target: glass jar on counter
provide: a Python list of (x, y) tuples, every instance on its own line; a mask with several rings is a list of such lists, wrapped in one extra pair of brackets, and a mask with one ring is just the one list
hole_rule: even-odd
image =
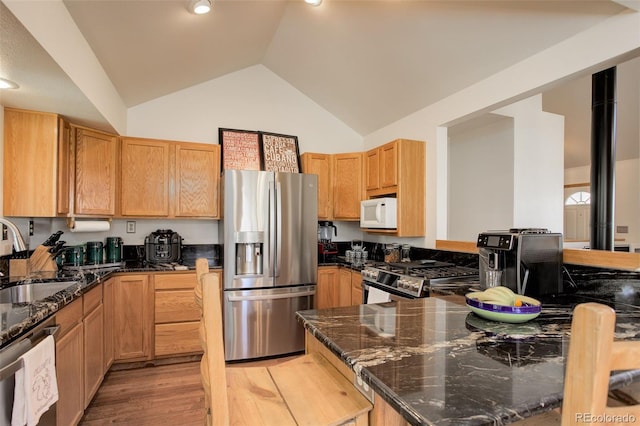
[(400, 253), (399, 244), (395, 243), (390, 243), (392, 244), (387, 244), (384, 251), (384, 261), (388, 263), (395, 263), (399, 262), (400, 258)]

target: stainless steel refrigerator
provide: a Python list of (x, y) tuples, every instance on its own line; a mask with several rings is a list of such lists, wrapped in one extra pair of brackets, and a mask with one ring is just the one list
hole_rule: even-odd
[(294, 313), (299, 310), (312, 309), (316, 289), (317, 269), (317, 176), (295, 173), (235, 170), (226, 170), (223, 175), (224, 201), (223, 218), (219, 224), (224, 243), (224, 273), (223, 300), (225, 360), (250, 359), (298, 352), (304, 350), (304, 332)]

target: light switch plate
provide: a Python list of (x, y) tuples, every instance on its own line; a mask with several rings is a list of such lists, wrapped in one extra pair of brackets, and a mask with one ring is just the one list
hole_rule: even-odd
[(126, 232), (129, 233), (135, 233), (136, 231), (136, 222), (134, 221), (127, 221)]

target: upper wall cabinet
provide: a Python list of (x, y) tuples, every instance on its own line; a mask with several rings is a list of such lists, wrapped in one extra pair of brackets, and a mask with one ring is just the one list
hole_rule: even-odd
[(366, 232), (391, 234), (400, 237), (416, 237), (425, 235), (425, 182), (426, 150), (424, 142), (404, 139), (398, 139), (366, 152), (365, 169), (366, 195), (367, 199), (382, 197), (397, 197), (397, 210), (398, 226), (397, 230), (380, 230), (366, 229)]
[(51, 217), (69, 213), (69, 160), (70, 138), (69, 125), (59, 115), (5, 108), (4, 113), (4, 143), (3, 194), (4, 202), (3, 215), (8, 216), (39, 217)]
[(121, 215), (127, 217), (166, 217), (219, 218), (219, 197), (220, 151), (219, 145), (190, 143), (127, 137), (123, 137), (121, 145)]
[(362, 196), (362, 182), (363, 176), (362, 153), (331, 154), (309, 153), (301, 154), (302, 169), (304, 173), (318, 175), (318, 219), (327, 220), (359, 220), (359, 207)]
[(73, 184), (71, 188), (72, 195), (71, 200), (71, 210), (75, 216), (104, 216), (109, 217), (115, 215), (118, 155), (118, 139), (116, 135), (101, 132), (78, 126), (72, 125), (73, 144), (71, 151), (71, 155), (73, 167), (71, 171)]

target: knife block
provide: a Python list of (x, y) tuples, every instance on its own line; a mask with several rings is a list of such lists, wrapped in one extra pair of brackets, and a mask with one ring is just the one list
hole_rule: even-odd
[(28, 260), (28, 268), (30, 273), (37, 272), (51, 272), (58, 271), (58, 267), (56, 263), (52, 258), (48, 247), (41, 245), (39, 245), (34, 251)]
[(26, 277), (30, 274), (29, 265), (29, 259), (9, 259), (9, 275), (12, 277)]

